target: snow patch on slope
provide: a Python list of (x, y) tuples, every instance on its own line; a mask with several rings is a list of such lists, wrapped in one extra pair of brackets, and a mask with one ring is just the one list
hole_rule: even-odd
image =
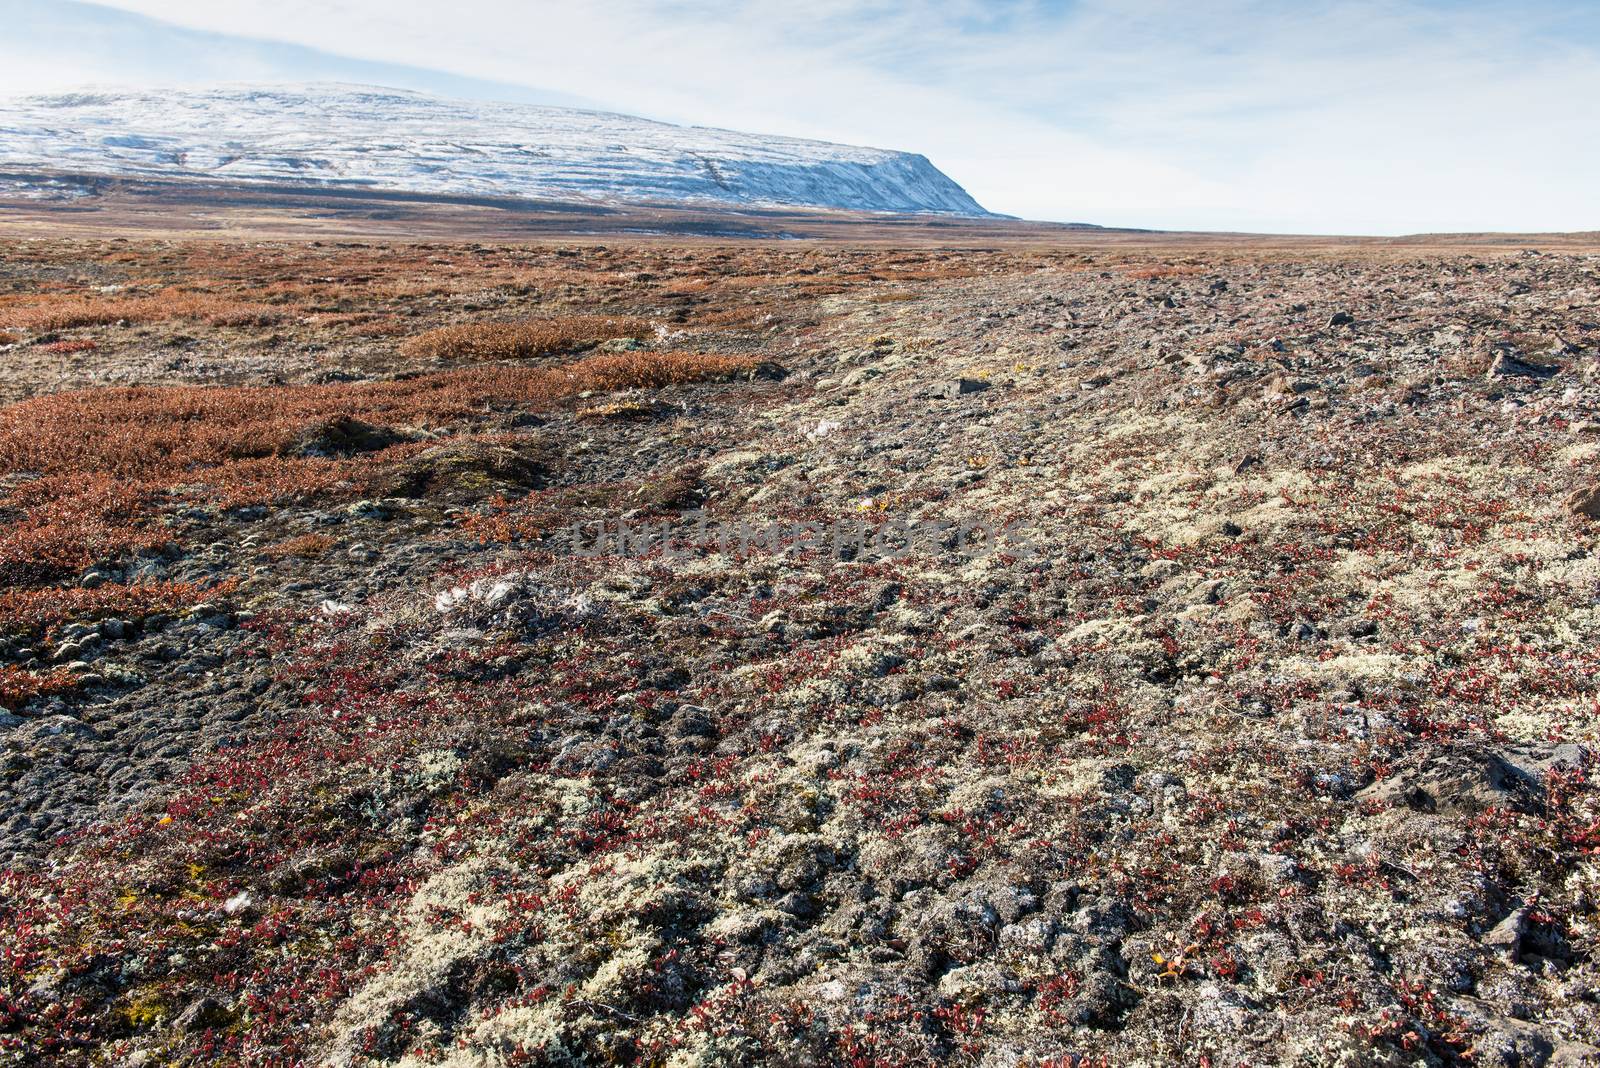
[(962, 188), (918, 154), (669, 124), (609, 113), (519, 104), (453, 101), (411, 92), (341, 85), (317, 84), (162, 91), (98, 90), (0, 100), (0, 165), (134, 177), (345, 184), (429, 194), (505, 196), (620, 203), (805, 207), (905, 213), (987, 214)]

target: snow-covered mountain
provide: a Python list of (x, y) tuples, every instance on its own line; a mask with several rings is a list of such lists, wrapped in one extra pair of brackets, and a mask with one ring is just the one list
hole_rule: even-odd
[(150, 178), (350, 185), (431, 194), (503, 196), (605, 203), (803, 207), (903, 213), (987, 214), (964, 190), (918, 154), (662, 123), (610, 113), (531, 105), (453, 101), (405, 91), (331, 84), (156, 91), (111, 89), (0, 99), (0, 167)]

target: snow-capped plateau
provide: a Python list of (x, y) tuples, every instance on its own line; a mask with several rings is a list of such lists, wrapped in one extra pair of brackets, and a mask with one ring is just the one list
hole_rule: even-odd
[(602, 112), (520, 104), (454, 101), (401, 90), (314, 83), (159, 91), (109, 89), (0, 99), (0, 168), (145, 178), (339, 185), (430, 194), (511, 197), (583, 202), (743, 207), (780, 207), (977, 216), (988, 214), (968, 193), (919, 154), (679, 125)]

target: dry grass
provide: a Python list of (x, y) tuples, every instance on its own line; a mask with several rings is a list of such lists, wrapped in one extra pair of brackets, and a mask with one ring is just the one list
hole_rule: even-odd
[(690, 316), (685, 316), (686, 324), (693, 328), (705, 330), (751, 329), (765, 325), (774, 319), (776, 314), (775, 305), (750, 304), (742, 306), (721, 307), (695, 312)]
[(352, 336), (364, 338), (390, 338), (404, 335), (408, 329), (408, 325), (396, 318), (388, 317), (371, 320), (353, 325), (348, 331)]
[(588, 391), (609, 391), (640, 388), (660, 388), (678, 383), (728, 378), (753, 369), (760, 361), (753, 357), (737, 355), (660, 352), (639, 352), (592, 356), (557, 372), (557, 384), (565, 397)]
[(576, 351), (610, 339), (642, 336), (650, 331), (649, 323), (639, 319), (624, 319), (589, 316), (572, 316), (563, 318), (512, 323), (472, 323), (447, 326), (428, 331), (409, 340), (402, 347), (402, 354), (412, 358), (483, 361), (521, 359)]
[(632, 401), (618, 401), (579, 409), (576, 413), (576, 418), (583, 420), (624, 419), (644, 419), (656, 415), (656, 408), (649, 404)]

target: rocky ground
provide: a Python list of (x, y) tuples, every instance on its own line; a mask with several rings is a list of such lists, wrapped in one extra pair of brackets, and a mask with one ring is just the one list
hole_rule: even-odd
[[(1398, 249), (868, 251), (836, 247), (196, 245), (142, 241), (12, 242), (0, 248), (0, 520), (0, 924), (0, 1062), (120, 1064), (1580, 1065), (1600, 1062), (1600, 254)], [(436, 327), (537, 321), (525, 352), (417, 341)]]

